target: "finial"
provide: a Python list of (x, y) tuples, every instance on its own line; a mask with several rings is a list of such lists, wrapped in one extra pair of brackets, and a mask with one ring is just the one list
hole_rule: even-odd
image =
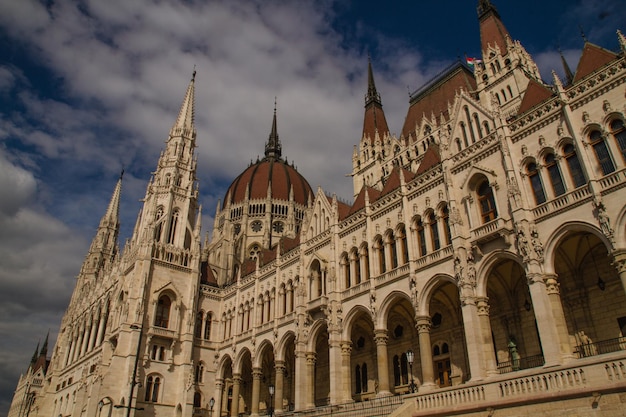
[(587, 39), (581, 24), (578, 24), (579, 28), (582, 38), (585, 43), (588, 42), (588, 39)]
[(123, 166), (122, 168), (119, 179), (122, 180), (125, 170)]
[(194, 67), (192, 75), (192, 81), (195, 81), (196, 71), (196, 64), (194, 64)]
[(274, 105), (274, 115), (276, 115), (277, 111), (277, 96), (275, 96)]

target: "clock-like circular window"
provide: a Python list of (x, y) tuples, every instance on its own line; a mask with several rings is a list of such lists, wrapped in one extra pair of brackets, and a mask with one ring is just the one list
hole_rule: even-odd
[(251, 223), (251, 228), (254, 232), (258, 232), (262, 229), (263, 225), (261, 221), (257, 220), (256, 220)]
[(282, 233), (284, 229), (284, 225), (282, 222), (278, 221), (277, 221), (273, 223), (273, 228), (274, 232), (278, 233)]

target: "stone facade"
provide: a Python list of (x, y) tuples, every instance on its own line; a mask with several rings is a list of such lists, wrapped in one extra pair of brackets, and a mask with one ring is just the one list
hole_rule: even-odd
[(552, 415), (569, 409), (572, 415), (624, 415), (626, 382), (626, 184), (626, 39), (618, 31), (619, 54), (586, 43), (575, 74), (566, 68), (567, 81), (554, 74), (551, 86), (541, 81), (535, 63), (519, 41), (512, 40), (493, 5), (479, 1), (482, 55), (472, 68), (457, 62), (412, 95), (401, 137), (390, 135), (370, 63), (363, 132), (352, 156), (354, 200), (350, 205), (311, 187), (282, 158), (275, 117), (264, 155), (234, 182), (216, 213), (211, 239), (201, 240), (196, 170), (193, 78), (148, 188), (134, 232), (121, 253), (117, 249), (120, 178), (78, 278), (33, 414), (44, 416), (223, 416), (279, 414), (288, 415), (477, 415)]

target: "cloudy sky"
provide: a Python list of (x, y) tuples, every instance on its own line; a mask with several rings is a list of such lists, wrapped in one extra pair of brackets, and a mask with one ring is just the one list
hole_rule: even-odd
[[(196, 69), (196, 112), (198, 171), (206, 232), (210, 228), (215, 208), (232, 179), (261, 154), (271, 128), (274, 100), (277, 96), (278, 128), (285, 155), (313, 185), (346, 200), (352, 199), (351, 154), (361, 132), (368, 52), (372, 59), (377, 84), (392, 132), (400, 132), (408, 104), (408, 95), (460, 56), (480, 56), (476, 0), (419, 1), (389, 1), (385, 3), (360, 0), (283, 1), (261, 0), (202, 1), (198, 0), (0, 0), (0, 318), (0, 414), (6, 414), (19, 373), (24, 371), (37, 344), (50, 331), (52, 347), (79, 268), (122, 168), (124, 172), (121, 246), (131, 231), (149, 178), (180, 105), (192, 73)], [(535, 59), (547, 81), (553, 68), (562, 73), (557, 48), (562, 50), (574, 71), (583, 44), (581, 29), (589, 41), (617, 51), (616, 28), (624, 31), (623, 0), (597, 2), (568, 0), (526, 1), (521, 11), (507, 1), (494, 1), (513, 39), (519, 39)]]

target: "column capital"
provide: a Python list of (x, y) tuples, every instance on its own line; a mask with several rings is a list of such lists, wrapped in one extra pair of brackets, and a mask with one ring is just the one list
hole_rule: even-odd
[(348, 341), (343, 341), (345, 342), (341, 342), (341, 354), (345, 356), (349, 356), (351, 354), (352, 348), (352, 342)]
[(374, 332), (374, 337), (376, 345), (386, 345), (388, 340), (388, 333), (386, 329), (375, 329)]
[(254, 367), (252, 371), (252, 375), (253, 379), (261, 379), (263, 375), (262, 373), (262, 369), (257, 367)]
[(233, 384), (237, 384), (237, 385), (241, 384), (242, 380), (241, 374), (237, 373), (235, 373), (232, 378), (233, 382)]
[(477, 313), (479, 315), (489, 316), (489, 311), (490, 307), (488, 301), (488, 297), (476, 297)]
[(428, 316), (417, 316), (416, 319), (416, 327), (418, 331), (418, 333), (428, 333), (430, 330), (432, 326), (432, 322), (430, 317)]
[(612, 264), (616, 269), (618, 273), (622, 273), (626, 272), (626, 250), (616, 250), (611, 253), (611, 254), (613, 258)]
[(307, 365), (314, 366), (316, 362), (317, 358), (317, 354), (314, 352), (307, 352), (306, 355), (306, 359)]

